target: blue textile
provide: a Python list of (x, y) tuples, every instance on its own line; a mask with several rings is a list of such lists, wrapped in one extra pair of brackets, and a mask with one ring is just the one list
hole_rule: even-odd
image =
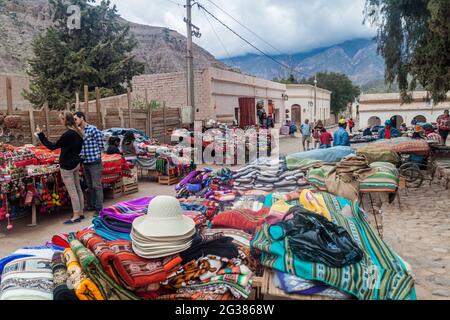
[(350, 146), (350, 140), (349, 135), (345, 129), (341, 127), (334, 133), (334, 146)]
[(82, 159), (84, 164), (92, 164), (101, 161), (101, 158), (104, 147), (103, 139), (101, 131), (96, 128), (96, 127), (91, 125), (87, 125), (84, 131), (84, 141), (82, 150), (80, 155)]
[(25, 258), (32, 257), (32, 255), (25, 255), (17, 254), (13, 254), (11, 255), (6, 257), (0, 260), (0, 275), (2, 274), (5, 266), (9, 263), (15, 260)]
[(354, 153), (353, 148), (344, 146), (340, 146), (326, 149), (318, 149), (305, 152), (296, 153), (288, 156), (287, 159), (288, 167), (291, 169), (292, 162), (297, 162), (303, 160), (317, 160), (325, 162), (338, 162), (349, 155)]
[(105, 225), (102, 219), (96, 217), (93, 221), (94, 229), (97, 234), (104, 239), (108, 241), (124, 240), (131, 241), (131, 238), (129, 233), (124, 233), (112, 230)]

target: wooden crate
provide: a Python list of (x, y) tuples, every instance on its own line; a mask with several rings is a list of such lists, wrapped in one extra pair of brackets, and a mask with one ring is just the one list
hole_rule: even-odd
[(128, 195), (133, 194), (139, 192), (139, 187), (137, 182), (135, 183), (134, 183), (126, 185), (123, 186), (123, 195)]
[(131, 177), (123, 177), (123, 185), (125, 186), (135, 184), (138, 182), (138, 169), (136, 165), (132, 170), (131, 168)]
[(104, 195), (105, 199), (115, 199), (119, 198), (123, 195), (124, 191), (124, 189), (123, 182), (120, 180), (112, 185), (112, 187), (104, 190)]
[(179, 181), (178, 177), (174, 176), (160, 176), (159, 179), (159, 184), (165, 185), (169, 185), (169, 186), (177, 184)]

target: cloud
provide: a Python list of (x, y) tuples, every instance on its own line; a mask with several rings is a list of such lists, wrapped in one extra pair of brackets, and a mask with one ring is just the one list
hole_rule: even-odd
[[(277, 54), (278, 50), (284, 53), (295, 53), (335, 44), (351, 39), (371, 37), (375, 35), (375, 30), (362, 24), (363, 16), (364, 0), (197, 0), (218, 18), (257, 47), (270, 54)], [(185, 15), (184, 0), (111, 0), (117, 6), (119, 13), (126, 19), (137, 23), (167, 27), (177, 31), (182, 34), (186, 34), (186, 25), (182, 22)], [(198, 44), (219, 58), (242, 55), (256, 52), (251, 47), (241, 40), (210, 16), (206, 18), (204, 12), (193, 7), (193, 23), (201, 29), (202, 38), (193, 40)], [(212, 1), (261, 37), (265, 42), (261, 40), (213, 5)], [(273, 48), (264, 42), (271, 44)]]

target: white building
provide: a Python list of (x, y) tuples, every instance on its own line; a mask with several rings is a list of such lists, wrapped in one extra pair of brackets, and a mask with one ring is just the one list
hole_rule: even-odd
[[(287, 87), (286, 93), (288, 96), (288, 101), (286, 105), (286, 108), (291, 116), (291, 120), (297, 124), (303, 123), (307, 118), (311, 121), (320, 120), (334, 123), (334, 119), (331, 119), (330, 107), (331, 95), (330, 91), (320, 88), (315, 89), (315, 87), (311, 85), (301, 84), (289, 84), (285, 86)], [(315, 90), (317, 90), (316, 103), (317, 103), (316, 108), (314, 108), (315, 94)]]
[[(263, 105), (267, 115), (273, 115), (277, 128), (286, 122), (285, 101), (286, 85), (230, 71), (210, 67), (202, 70), (195, 70), (195, 119), (207, 122), (211, 119), (227, 123), (232, 123), (236, 121), (243, 126), (258, 124), (257, 113), (257, 104)], [(183, 71), (177, 73), (142, 75), (133, 78), (133, 91), (139, 96), (144, 97), (146, 89), (149, 98), (166, 102), (167, 107), (176, 108), (186, 106), (186, 75)]]
[(359, 112), (359, 121), (360, 129), (364, 129), (368, 126), (381, 125), (387, 120), (394, 120), (397, 127), (404, 123), (408, 125), (415, 119), (419, 122), (436, 122), (437, 117), (442, 114), (444, 110), (450, 109), (450, 97), (446, 101), (435, 106), (431, 103), (426, 101), (427, 92), (413, 92), (413, 102), (409, 104), (402, 104), (400, 94), (398, 93), (370, 94), (365, 94), (360, 97)]

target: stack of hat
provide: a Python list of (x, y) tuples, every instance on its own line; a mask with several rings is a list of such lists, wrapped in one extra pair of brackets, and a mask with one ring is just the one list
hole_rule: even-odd
[(139, 256), (148, 259), (154, 259), (161, 258), (177, 254), (186, 250), (191, 247), (196, 230), (194, 220), (184, 215), (181, 206), (176, 198), (168, 196), (157, 196), (149, 205), (147, 215), (138, 218), (134, 220), (131, 235), (133, 251)]

